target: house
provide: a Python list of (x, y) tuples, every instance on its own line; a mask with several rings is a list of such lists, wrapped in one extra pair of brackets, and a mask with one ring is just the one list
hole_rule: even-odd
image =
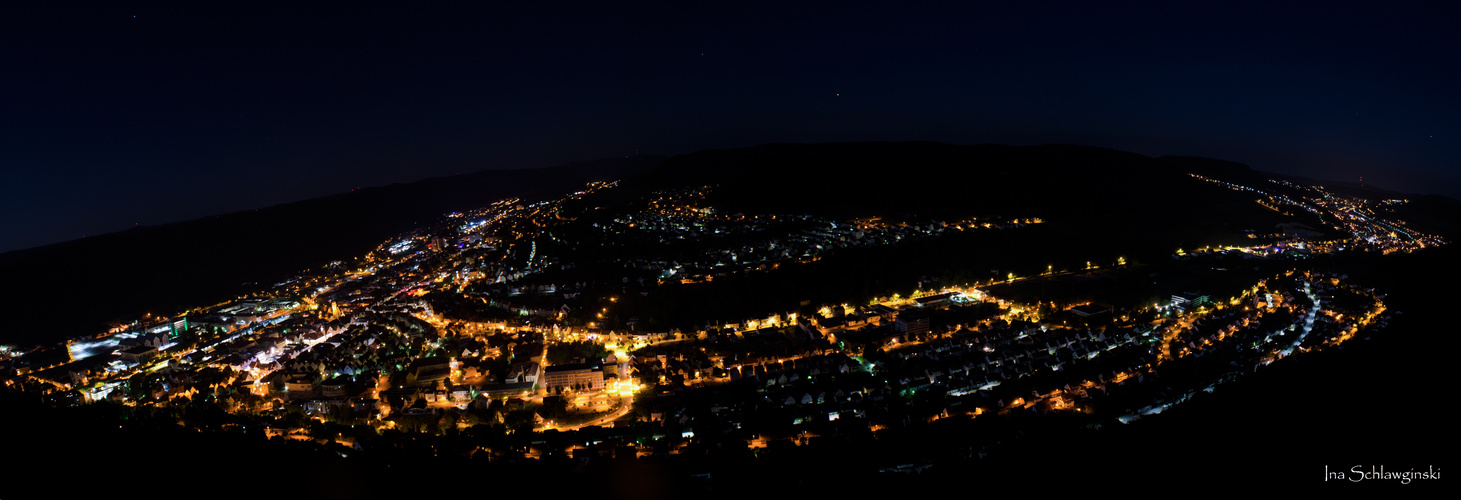
[(1093, 304), (1087, 304), (1085, 305), (1077, 306), (1070, 309), (1071, 312), (1083, 318), (1088, 318), (1109, 313), (1111, 309)]
[(347, 399), (341, 398), (330, 398), (326, 399), (312, 399), (305, 402), (304, 409), (307, 414), (327, 414), (332, 410), (338, 408), (348, 408), (350, 403)]
[(321, 383), (322, 396), (329, 398), (347, 396), (350, 391), (352, 381), (345, 377), (335, 377)]
[(878, 315), (882, 320), (887, 321), (894, 319), (897, 313), (894, 309), (878, 303), (871, 308), (871, 312)]
[(826, 333), (843, 329), (847, 327), (847, 322), (845, 317), (841, 315), (837, 315), (829, 318), (815, 320), (822, 332)]
[(311, 374), (305, 373), (300, 373), (296, 374), (289, 374), (283, 377), (283, 384), (286, 395), (291, 398), (308, 397), (315, 391), (317, 382), (315, 377)]
[(122, 360), (133, 363), (140, 363), (148, 361), (156, 357), (158, 353), (155, 347), (146, 345), (137, 345), (123, 350), (119, 352)]
[(433, 386), (438, 382), (447, 379), (450, 374), (450, 362), (447, 358), (439, 357), (418, 358), (407, 367), (407, 384), (424, 387)]

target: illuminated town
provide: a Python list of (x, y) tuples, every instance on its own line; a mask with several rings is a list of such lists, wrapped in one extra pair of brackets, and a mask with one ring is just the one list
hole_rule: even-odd
[(1351, 4), (1136, 2), (417, 2), (13, 2), (0, 18), (9, 48), (0, 112), (0, 426), (9, 436), (0, 499), (158, 494), (218, 498), (518, 498), (669, 499), (1237, 495), (1432, 496), (1449, 472), (1455, 295), (1447, 277), (1461, 259), (1461, 150), (1457, 10), (1450, 2)]
[[(1271, 211), (1313, 213), (1344, 238), (1294, 226), (1246, 233), (1251, 243), (1176, 250), (1167, 262), (1136, 264), (1114, 254), (1032, 273), (995, 270), (987, 280), (961, 283), (920, 282), (913, 291), (850, 304), (808, 300), (742, 317), (710, 317), (697, 328), (664, 327), (664, 322), (636, 316), (650, 297), (806, 266), (850, 247), (882, 248), (980, 231), (1024, 231), (1043, 222), (1039, 214), (944, 221), (834, 220), (811, 215), (726, 213), (704, 202), (715, 186), (656, 191), (626, 211), (610, 212), (596, 202), (618, 182), (596, 182), (561, 198), (532, 202), (509, 198), (475, 211), (445, 214), (439, 221), (382, 243), (370, 254), (341, 260), (274, 284), (269, 292), (191, 309), (176, 316), (143, 318), (65, 344), (67, 358), (50, 366), (28, 365), (26, 347), (4, 347), (8, 390), (43, 394), (53, 405), (117, 404), (136, 409), (190, 408), (207, 401), (230, 415), (206, 420), (180, 413), (180, 425), (263, 433), (268, 438), (314, 442), (347, 457), (410, 435), (471, 435), (470, 445), (431, 453), (527, 460), (558, 456), (663, 457), (730, 441), (749, 451), (879, 434), (913, 420), (978, 419), (1018, 412), (1101, 416), (1128, 424), (1291, 357), (1312, 356), (1360, 337), (1383, 335), (1392, 314), (1384, 291), (1307, 264), (1316, 256), (1339, 253), (1407, 254), (1446, 243), (1379, 214), (1374, 203), (1278, 180), (1302, 199), (1192, 174), (1192, 179), (1262, 196), (1255, 201)], [(1253, 272), (1147, 303), (1123, 303), (1111, 298), (1026, 300), (1021, 289), (1170, 266), (1210, 266), (1237, 261)], [(886, 464), (885, 473), (916, 471), (923, 464)]]

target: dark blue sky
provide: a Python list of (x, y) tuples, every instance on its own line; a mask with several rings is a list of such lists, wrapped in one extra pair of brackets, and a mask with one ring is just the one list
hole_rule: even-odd
[(1087, 144), (1156, 155), (1198, 155), (1243, 162), (1262, 170), (1367, 182), (1390, 189), (1461, 197), (1461, 58), (1456, 7), (1315, 3), (1309, 6), (1164, 1), (1149, 6), (1018, 2), (972, 5), (966, 2), (753, 6), (743, 2), (665, 2), (636, 7), (576, 4), (459, 8), (366, 2), (330, 6), (248, 1), (193, 2), (176, 5), (115, 1), (0, 9), (0, 251), (296, 200), (368, 186), (495, 168), (534, 167), (641, 152), (664, 154), (765, 143), (870, 140), (930, 140), (954, 143)]

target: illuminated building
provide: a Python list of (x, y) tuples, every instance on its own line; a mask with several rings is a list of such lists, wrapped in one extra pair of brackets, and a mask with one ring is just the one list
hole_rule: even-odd
[(138, 345), (121, 351), (119, 353), (122, 360), (134, 363), (139, 363), (147, 361), (159, 355), (155, 346), (143, 345)]
[(604, 373), (602, 367), (597, 364), (567, 364), (548, 367), (544, 369), (542, 385), (550, 391), (556, 388), (572, 388), (576, 386), (586, 390), (596, 390), (604, 388)]

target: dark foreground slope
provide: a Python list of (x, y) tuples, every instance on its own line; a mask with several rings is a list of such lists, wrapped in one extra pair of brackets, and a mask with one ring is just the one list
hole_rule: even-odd
[(474, 209), (503, 198), (553, 196), (579, 188), (587, 181), (617, 179), (643, 172), (664, 159), (649, 156), (583, 162), (552, 168), (484, 172), (360, 190), (344, 194), (172, 224), (140, 228), (0, 255), (0, 311), (6, 319), (0, 327), (0, 342), (26, 345), (97, 333), (110, 321), (135, 318), (146, 312), (173, 314), (179, 309), (217, 302), (283, 278), (302, 269), (362, 254), (387, 238), (453, 211)]

